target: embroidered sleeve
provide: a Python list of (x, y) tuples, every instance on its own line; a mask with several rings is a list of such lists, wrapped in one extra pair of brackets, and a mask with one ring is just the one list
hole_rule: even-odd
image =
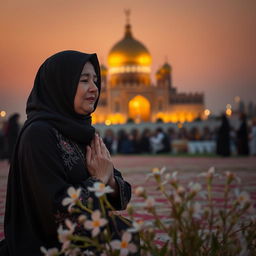
[(109, 201), (116, 210), (122, 210), (126, 209), (127, 205), (129, 202), (131, 198), (131, 185), (123, 179), (122, 175), (121, 174), (118, 170), (114, 169), (114, 177), (118, 185), (119, 191), (119, 196), (114, 198), (110, 196), (108, 196), (108, 199)]
[(65, 167), (71, 170), (75, 164), (77, 164), (79, 157), (76, 151), (76, 150), (75, 146), (71, 142), (55, 129), (53, 128), (55, 134), (57, 139), (57, 146), (61, 152), (61, 156), (63, 160)]

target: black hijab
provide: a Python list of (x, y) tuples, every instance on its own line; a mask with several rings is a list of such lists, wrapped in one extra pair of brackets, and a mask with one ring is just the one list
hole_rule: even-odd
[[(46, 120), (63, 134), (75, 141), (82, 144), (89, 144), (94, 135), (95, 130), (91, 125), (91, 115), (85, 115), (77, 114), (74, 109), (74, 100), (81, 73), (86, 62), (90, 62), (94, 67), (97, 77), (97, 86), (100, 94), (101, 84), (99, 63), (96, 54), (88, 54), (76, 51), (62, 51), (48, 58), (41, 66), (38, 71), (34, 82), (34, 86), (28, 99), (26, 111), (27, 115), (27, 120), (23, 128), (24, 129), (33, 122), (37, 120)], [(93, 109), (95, 110), (98, 102), (98, 98)]]

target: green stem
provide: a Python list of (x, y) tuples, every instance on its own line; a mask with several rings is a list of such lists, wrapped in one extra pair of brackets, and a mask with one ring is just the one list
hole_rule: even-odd
[(93, 211), (87, 207), (83, 205), (83, 204), (79, 199), (76, 204), (82, 209), (90, 213), (91, 215), (93, 212)]

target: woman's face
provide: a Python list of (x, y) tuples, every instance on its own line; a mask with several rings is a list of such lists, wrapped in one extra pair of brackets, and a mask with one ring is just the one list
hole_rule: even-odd
[(90, 62), (86, 62), (83, 69), (81, 73), (80, 79), (78, 84), (76, 94), (74, 100), (74, 109), (76, 113), (84, 115), (89, 114), (94, 111), (94, 105), (98, 97), (98, 89), (96, 85), (97, 79), (96, 73), (94, 68), (92, 64)]

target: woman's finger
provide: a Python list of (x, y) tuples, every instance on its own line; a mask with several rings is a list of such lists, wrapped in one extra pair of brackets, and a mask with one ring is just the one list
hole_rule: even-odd
[(97, 134), (95, 134), (95, 151), (97, 155), (102, 155), (100, 143), (99, 135)]
[(88, 146), (85, 148), (87, 149), (86, 152), (86, 162), (89, 163), (91, 162), (92, 152), (91, 148), (92, 147)]
[(95, 145), (95, 136), (91, 142), (91, 152), (94, 157), (96, 154)]
[(111, 157), (109, 152), (105, 144), (102, 139), (101, 137), (100, 140), (100, 141), (102, 153), (104, 155), (109, 159), (111, 158), (109, 157)]
[(106, 153), (106, 148), (105, 143), (104, 143), (102, 138), (101, 137), (99, 138), (101, 149), (102, 154), (105, 155)]

